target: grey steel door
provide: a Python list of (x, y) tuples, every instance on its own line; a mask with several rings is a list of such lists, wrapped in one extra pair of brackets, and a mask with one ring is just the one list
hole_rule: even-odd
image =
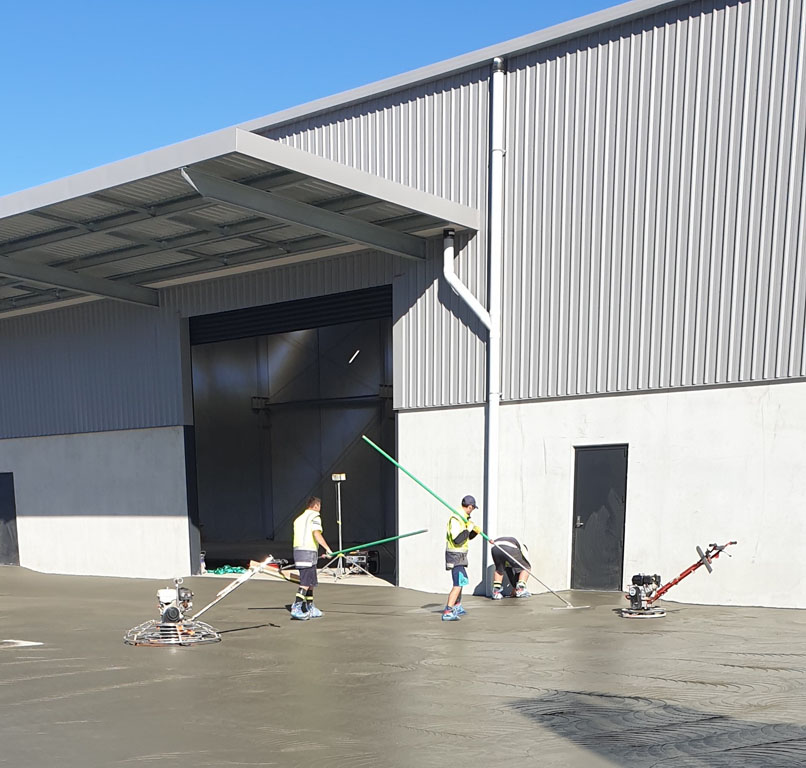
[(618, 590), (623, 588), (622, 582), (628, 445), (576, 447), (575, 456), (571, 589)]
[(19, 565), (19, 555), (17, 535), (16, 510), (13, 477), (13, 473), (0, 473), (0, 564)]

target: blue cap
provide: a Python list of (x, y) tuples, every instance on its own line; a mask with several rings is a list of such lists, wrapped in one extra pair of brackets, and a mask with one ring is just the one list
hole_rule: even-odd
[(462, 499), (461, 503), (463, 507), (473, 506), (471, 507), (477, 508), (476, 499), (471, 495), (467, 495)]

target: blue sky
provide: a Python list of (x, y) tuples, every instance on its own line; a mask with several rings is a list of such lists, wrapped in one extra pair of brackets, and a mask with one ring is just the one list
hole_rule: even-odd
[(70, 0), (0, 3), (0, 110), (0, 196), (424, 66), (615, 5), (612, 0), (489, 2), (441, 0), (367, 2), (363, 0), (286, 2), (247, 0), (162, 0)]

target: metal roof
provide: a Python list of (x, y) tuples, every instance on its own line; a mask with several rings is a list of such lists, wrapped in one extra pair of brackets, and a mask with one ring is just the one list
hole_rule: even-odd
[(289, 261), (369, 246), (410, 256), (420, 248), (407, 238), (432, 233), (449, 224), (458, 228), (479, 229), (479, 212), (271, 141), (259, 135), (260, 131), (486, 65), (495, 57), (510, 57), (557, 44), (684, 3), (690, 0), (634, 0), (620, 5), (423, 68), (96, 169), (0, 199), (0, 263), (7, 278), (0, 277), (0, 317), (87, 300), (99, 295), (149, 304), (159, 301), (153, 287), (239, 270), (261, 268), (276, 260)]
[(477, 231), (480, 218), (478, 211), (354, 169), (237, 128), (231, 128), (0, 198), (0, 276), (0, 317), (100, 296), (155, 306), (160, 303), (156, 287), (238, 268), (263, 268), (276, 259), (310, 258), (328, 253), (370, 248), (414, 259), (425, 258), (425, 238), (447, 226)]
[(489, 65), (495, 57), (509, 58), (532, 51), (543, 49), (642, 17), (691, 2), (693, 0), (633, 0), (522, 36), (363, 86), (238, 124), (242, 129), (259, 133), (284, 124), (402, 90)]

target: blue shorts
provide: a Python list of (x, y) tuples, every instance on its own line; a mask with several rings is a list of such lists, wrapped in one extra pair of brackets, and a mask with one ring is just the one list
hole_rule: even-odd
[(458, 565), (453, 567), (451, 571), (452, 575), (452, 582), (454, 587), (466, 587), (469, 583), (465, 566), (461, 565)]

